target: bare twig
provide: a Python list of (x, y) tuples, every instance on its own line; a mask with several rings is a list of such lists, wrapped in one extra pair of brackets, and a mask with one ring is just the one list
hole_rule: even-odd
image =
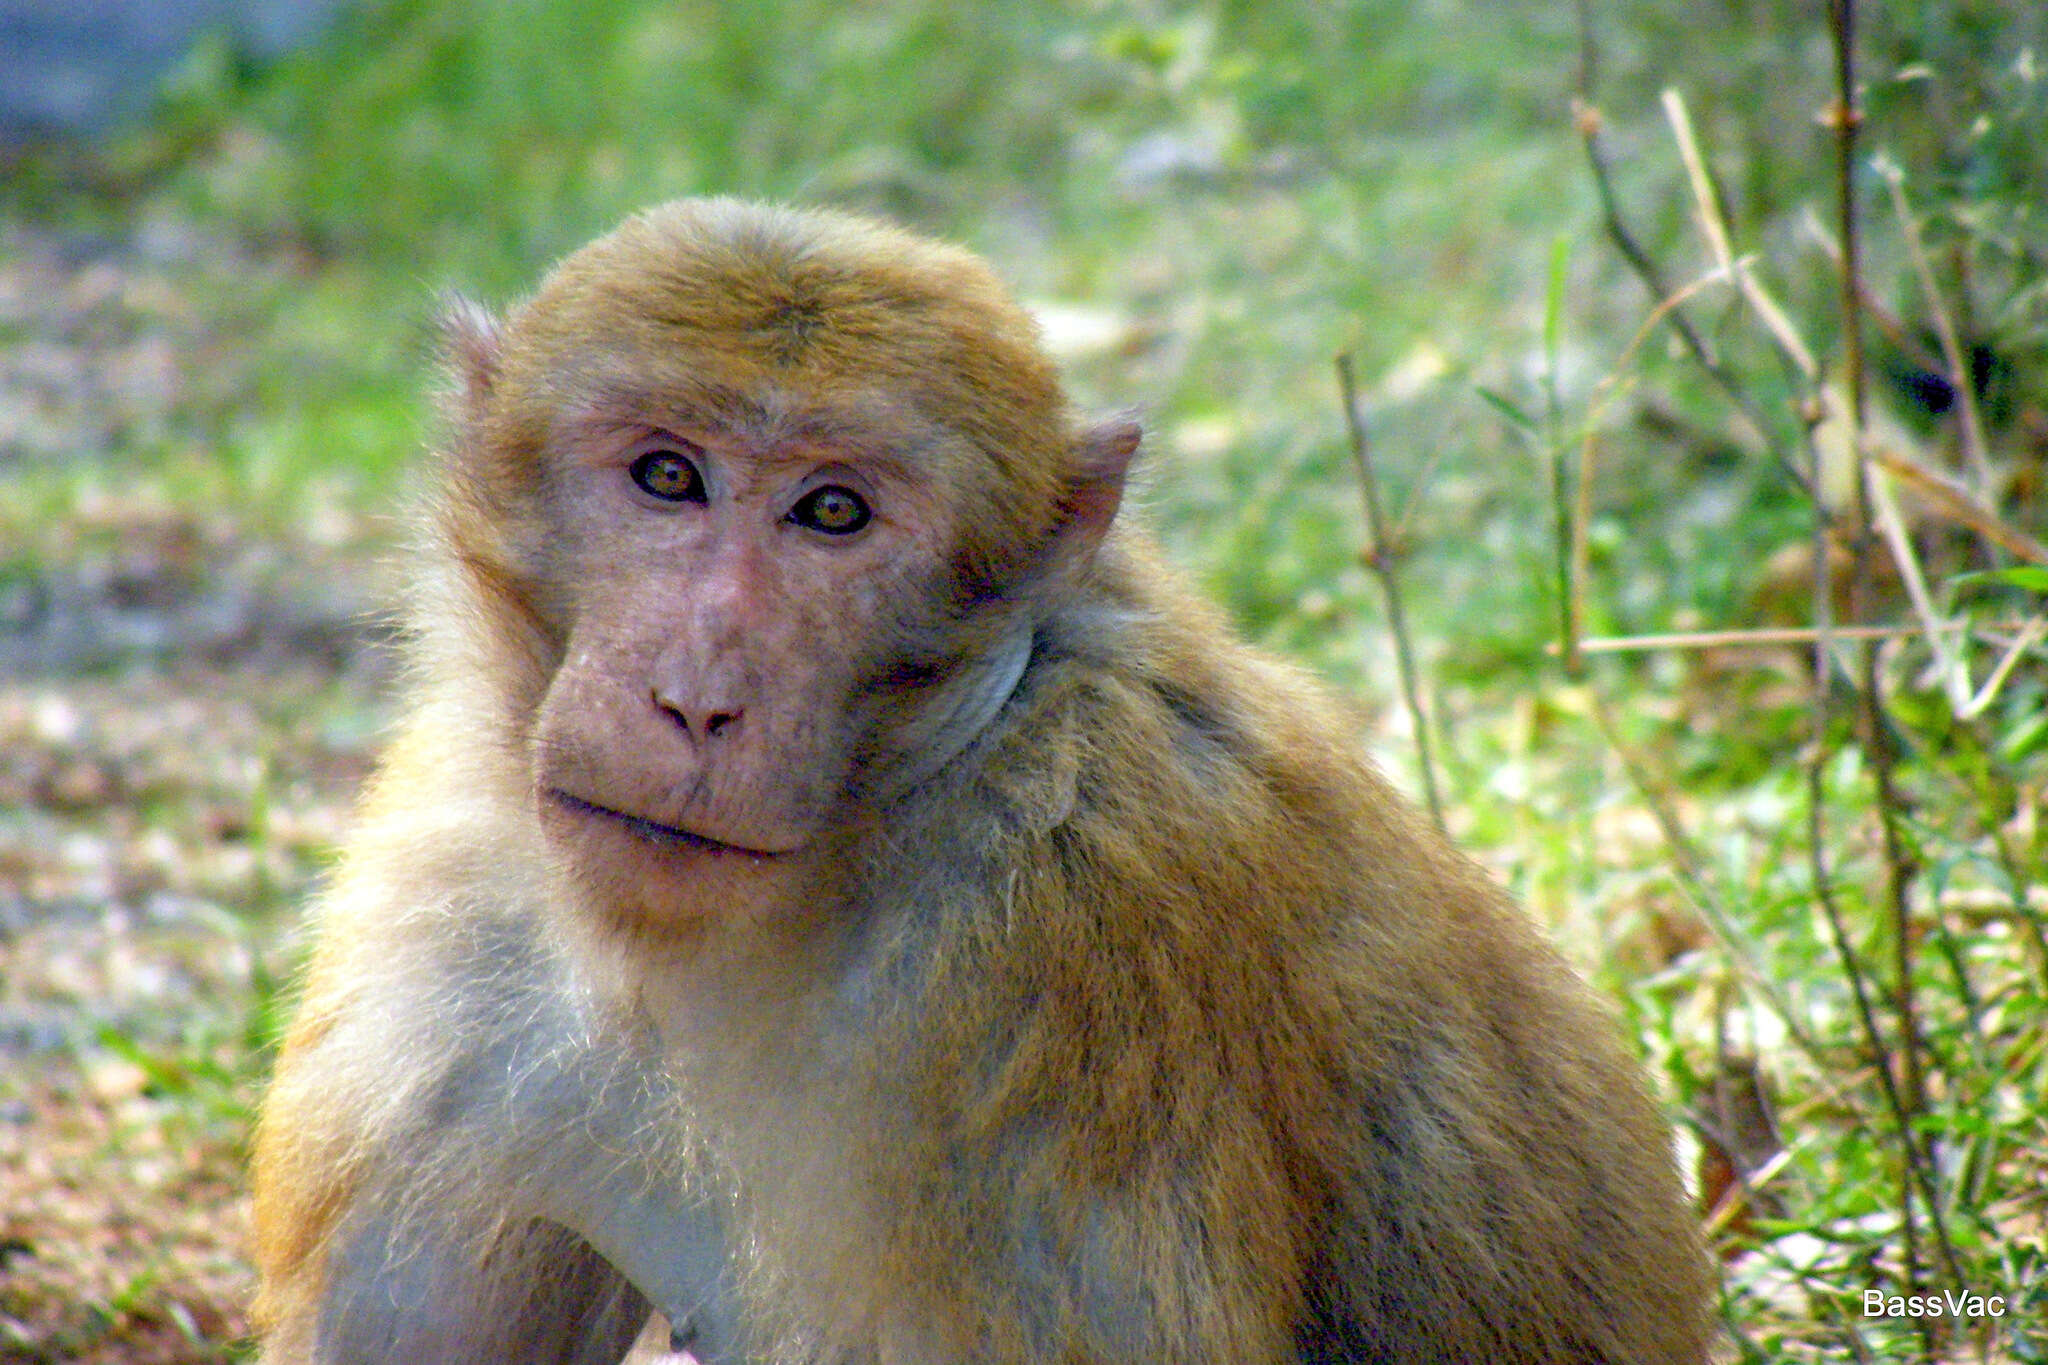
[[(1815, 396), (1821, 430), (1832, 434), (1823, 444), (1840, 455), (1839, 470), (1853, 476), (1845, 489), (1824, 473), (1820, 481), (1833, 506), (1847, 511), (1862, 529), (1858, 550), (1859, 576), (1869, 571), (1863, 559), (1872, 525), (1881, 534), (1933, 654), (1942, 690), (1960, 717), (1967, 719), (1982, 708), (1976, 700), (1996, 693), (1974, 687), (1967, 651), (1949, 646), (1915, 547), (1894, 494), (1894, 482), (1909, 487), (1927, 513), (1962, 526), (2020, 558), (2040, 563), (2048, 549), (2009, 523), (1957, 480), (1912, 458), (1901, 442), (1874, 436), (1866, 416), (1859, 416), (1859, 399), (1844, 385), (1821, 385)], [(1848, 253), (1815, 221), (1808, 228), (1844, 277), (1855, 283), (1843, 298), (1853, 298), (1860, 317), (1873, 309), (1859, 276), (1850, 267)], [(1860, 576), (1852, 590), (1859, 605), (1868, 599), (1868, 581)], [(1922, 274), (1927, 288), (1933, 289), (1931, 274)]]
[(1359, 408), (1351, 357), (1348, 353), (1338, 355), (1335, 362), (1351, 445), (1359, 473), (1371, 543), (1361, 557), (1367, 568), (1379, 579), (1386, 600), (1389, 627), (1393, 636), (1404, 699), (1411, 716), (1427, 808), (1439, 831), (1445, 828), (1427, 717), (1421, 704), (1416, 669), (1398, 581), (1399, 552), (1392, 540), (1383, 514), (1377, 481)]
[[(1829, 630), (1830, 640), (1886, 640), (1966, 633), (1972, 638), (2002, 651), (1984, 682), (1958, 699), (1954, 712), (1961, 721), (1973, 721), (1991, 705), (2020, 661), (2048, 640), (2048, 615), (2021, 621), (1990, 624), (1951, 619), (1923, 627), (1840, 627)], [(1691, 650), (1763, 649), (1815, 643), (1822, 637), (1816, 628), (1787, 627), (1662, 633), (1583, 638), (1578, 645), (1584, 655), (1665, 652)], [(1552, 641), (1545, 650), (1554, 657), (1561, 652), (1562, 646)]]
[[(1861, 651), (1862, 718), (1876, 792), (1894, 948), (1894, 1005), (1899, 1021), (1900, 1076), (1894, 1079), (1834, 897), (1827, 893), (1824, 845), (1825, 745), (1828, 697), (1825, 656), (1818, 659), (1815, 688), (1816, 752), (1810, 771), (1813, 855), (1831, 928), (1849, 970), (1902, 1151), (1902, 1231), (1907, 1285), (1918, 1283), (1918, 1251), (1913, 1199), (1918, 1194), (1952, 1283), (1961, 1280), (1927, 1158), (1914, 1127), (1923, 1106), (1922, 1049), (1913, 984), (1913, 937), (1910, 919), (1911, 870), (1904, 846), (1902, 805), (1896, 783), (1897, 758), (1882, 693), (1877, 650), (1865, 644)], [(1835, 135), (1837, 195), (1843, 263), (1842, 298), (1845, 367), (1852, 438), (1857, 451), (1855, 564), (1850, 610), (1856, 615), (1870, 594), (1873, 503), (1869, 473), (1860, 457), (1866, 421), (1866, 377), (1862, 341), (1859, 224), (1855, 195), (1855, 169), (1860, 112), (1856, 106), (1854, 0), (1828, 0), (1829, 28), (1834, 50), (1835, 100), (1827, 119)], [(1824, 635), (1815, 648), (1824, 656), (1830, 645), (1824, 634), (1832, 587), (1824, 553), (1816, 553), (1814, 601)], [(1826, 510), (1816, 511), (1816, 550), (1824, 548)], [(1930, 1327), (1923, 1340), (1931, 1356), (1935, 1346)]]
[[(1856, 283), (1860, 273), (1860, 218), (1856, 207), (1855, 166), (1861, 113), (1856, 104), (1854, 64), (1856, 0), (1830, 0), (1828, 13), (1835, 58), (1835, 101), (1825, 120), (1835, 135), (1839, 233), (1843, 254), (1841, 298), (1845, 382), (1856, 478), (1855, 525), (1851, 616), (1860, 617), (1860, 606), (1872, 596), (1870, 552), (1877, 512), (1872, 482), (1860, 459), (1866, 444), (1868, 402), (1861, 299)], [(1907, 870), (1896, 842), (1896, 798), (1889, 730), (1883, 713), (1875, 651), (1866, 649), (1862, 654), (1864, 715), (1880, 806), (1900, 987), (1897, 1003), (1904, 1035), (1900, 1040), (1902, 1122), (1917, 1117), (1923, 1102), (1917, 1026), (1909, 983), (1911, 960)]]
[[(1588, 638), (1579, 643), (1585, 653), (1623, 653), (1726, 648), (1762, 648), (1813, 643), (1820, 637), (1818, 629), (1807, 627), (1761, 628), (1676, 632)], [(1920, 633), (1916, 627), (1837, 627), (1828, 631), (1831, 639), (1872, 639), (1909, 638)], [(1945, 628), (1958, 633), (1968, 627), (1956, 621)]]
[(1934, 513), (1981, 536), (2017, 558), (2038, 565), (2048, 565), (2048, 548), (1989, 508), (1985, 503), (1945, 474), (1909, 457), (1906, 453), (1880, 446), (1868, 451), (1869, 458), (1910, 488)]
[(1936, 666), (1945, 694), (1954, 708), (1966, 705), (1971, 690), (1967, 651), (1962, 641), (1950, 642), (1947, 621), (1938, 613), (1926, 582), (1926, 576), (1891, 487), (1891, 479), (1877, 469), (1864, 467), (1862, 483), (1879, 530), (1888, 548)]
[(1560, 364), (1559, 348), (1565, 257), (1561, 238), (1553, 250), (1547, 286), (1544, 322), (1544, 443), (1551, 483), (1560, 640), (1566, 676), (1577, 678), (1583, 670), (1577, 646), (1580, 634), (1582, 580), (1576, 571), (1583, 558), (1584, 523), (1576, 513), (1585, 504), (1575, 491), (1577, 459), (1562, 433), (1562, 408), (1558, 380)]
[(1626, 220), (1613, 184), (1612, 167), (1602, 136), (1603, 119), (1592, 94), (1597, 55), (1587, 0), (1580, 0), (1577, 8), (1580, 31), (1579, 90), (1573, 102), (1573, 118), (1588, 159), (1608, 236), (1640, 280), (1688, 353), (1730, 401), (1760, 448), (1770, 453), (1788, 479), (1809, 493), (1804, 472), (1785, 454), (1782, 440), (1773, 437), (1771, 424), (1741, 381), (1722, 362), (1676, 301), (1662, 273)]
[(1958, 710), (1959, 718), (1966, 721), (1973, 720), (1989, 707), (2018, 661), (2048, 635), (2048, 617), (2036, 617), (2026, 623), (2008, 646), (2004, 655), (1983, 684)]
[(1971, 371), (1961, 348), (1958, 334), (1933, 275), (1918, 226), (1905, 196), (1903, 169), (1886, 160), (1879, 169), (1889, 188), (1894, 206), (1938, 338), (1961, 419), (1962, 453), (1972, 480), (1972, 490), (1980, 500), (1989, 496), (1994, 482), (1988, 459), (1988, 449), (1981, 423)]
[[(1913, 363), (1925, 369), (1943, 367), (1946, 363), (1938, 353), (1938, 342), (1932, 348), (1910, 329), (1904, 319), (1871, 290), (1865, 282), (1858, 281), (1859, 296), (1866, 320), (1877, 327), (1884, 338)], [(1809, 204), (1801, 208), (1798, 220), (1799, 229), (1839, 268), (1842, 259), (1839, 245)]]
[(1819, 379), (1819, 365), (1785, 312), (1756, 279), (1750, 268), (1750, 257), (1737, 257), (1704, 159), (1700, 152), (1684, 100), (1675, 89), (1666, 89), (1660, 96), (1693, 194), (1697, 220), (1717, 263), (1727, 272), (1781, 351), (1810, 383)]

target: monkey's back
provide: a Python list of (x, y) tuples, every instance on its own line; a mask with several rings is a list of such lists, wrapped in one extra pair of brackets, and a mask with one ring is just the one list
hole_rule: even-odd
[[(998, 1173), (942, 1190), (940, 1226), (916, 1229), (926, 1265), (1040, 1264), (1024, 1320), (1100, 1343), (1105, 1358), (1196, 1360), (1204, 1348), (1231, 1360), (1694, 1361), (1703, 1358), (1704, 1259), (1682, 1201), (1667, 1134), (1606, 1014), (1512, 902), (1370, 769), (1348, 712), (1300, 674), (1234, 642), (1212, 612), (1183, 598), (1129, 538), (1106, 554), (1096, 589), (1042, 631), (1029, 674), (963, 789), (933, 793), (951, 813), (930, 845), (908, 840), (885, 874), (908, 918), (893, 940), (925, 1002), (883, 1082), (917, 1147), (916, 1169)], [(996, 1274), (947, 1298), (970, 1305), (1002, 1291)]]

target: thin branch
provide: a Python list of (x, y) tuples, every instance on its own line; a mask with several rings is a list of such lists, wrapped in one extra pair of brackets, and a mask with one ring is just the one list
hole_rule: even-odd
[[(1843, 259), (1841, 298), (1845, 381), (1856, 479), (1854, 557), (1850, 599), (1852, 619), (1873, 595), (1871, 549), (1877, 514), (1873, 484), (1861, 459), (1868, 427), (1867, 379), (1860, 291), (1860, 218), (1856, 206), (1855, 170), (1861, 113), (1857, 107), (1854, 69), (1856, 0), (1829, 0), (1829, 28), (1834, 47), (1835, 101), (1825, 120), (1833, 131), (1836, 154), (1836, 194)], [(1897, 807), (1889, 729), (1883, 711), (1875, 650), (1863, 651), (1863, 712), (1878, 797), (1897, 959), (1898, 1008), (1903, 1034), (1900, 1040), (1902, 1120), (1917, 1119), (1924, 1102), (1918, 1033), (1910, 981), (1912, 964), (1907, 871), (1897, 836)]]
[(1565, 258), (1562, 238), (1554, 248), (1547, 283), (1544, 322), (1544, 443), (1550, 475), (1560, 638), (1566, 675), (1576, 679), (1583, 670), (1576, 644), (1582, 632), (1582, 580), (1575, 572), (1581, 560), (1585, 525), (1574, 512), (1583, 504), (1584, 483), (1576, 478), (1573, 446), (1562, 436), (1562, 408), (1558, 379), (1560, 364), (1559, 349)]
[(1911, 212), (1904, 190), (1904, 172), (1896, 164), (1886, 161), (1880, 165), (1880, 173), (1887, 184), (1942, 351), (1961, 419), (1962, 453), (1974, 485), (1972, 491), (1980, 498), (1988, 497), (1994, 485), (1970, 367), (1962, 353), (1958, 334), (1935, 280), (1916, 219)]
[(1967, 650), (1961, 640), (1951, 648), (1949, 624), (1937, 611), (1915, 548), (1891, 487), (1891, 479), (1874, 468), (1865, 467), (1863, 480), (1879, 530), (1888, 548), (1929, 649), (1946, 697), (1956, 710), (1967, 704), (1971, 689)]
[(1763, 411), (1736, 375), (1726, 368), (1677, 302), (1664, 277), (1624, 215), (1613, 183), (1612, 164), (1602, 137), (1603, 118), (1592, 94), (1598, 49), (1593, 38), (1588, 4), (1581, 0), (1577, 7), (1581, 41), (1579, 88), (1573, 102), (1574, 122), (1584, 146), (1600, 203), (1606, 232), (1630, 268), (1635, 272), (1688, 353), (1730, 401), (1762, 449), (1769, 452), (1787, 478), (1811, 496), (1805, 473), (1786, 455)]
[[(1867, 321), (1878, 328), (1884, 338), (1914, 364), (1926, 369), (1936, 369), (1946, 364), (1938, 353), (1938, 343), (1932, 348), (1910, 330), (1907, 323), (1863, 282), (1858, 281), (1862, 310)], [(1817, 215), (1812, 204), (1803, 205), (1797, 219), (1799, 231), (1811, 240), (1829, 259), (1838, 270), (1842, 259), (1839, 245)]]
[(1371, 542), (1361, 559), (1379, 580), (1386, 600), (1389, 627), (1393, 636), (1404, 699), (1411, 716), (1426, 802), (1437, 829), (1446, 830), (1432, 749), (1428, 720), (1422, 706), (1398, 576), (1399, 553), (1389, 535), (1358, 402), (1351, 357), (1346, 353), (1338, 355), (1335, 362), (1352, 450), (1358, 468)]
[(1869, 452), (1869, 458), (1908, 487), (1939, 516), (1968, 529), (2021, 560), (2038, 565), (2048, 565), (2048, 547), (2011, 524), (1943, 472), (1931, 468), (1901, 452), (1880, 445)]
[(1737, 257), (1704, 159), (1700, 152), (1684, 100), (1675, 89), (1665, 89), (1661, 97), (1693, 195), (1697, 220), (1717, 263), (1727, 272), (1781, 351), (1810, 383), (1819, 380), (1819, 365), (1788, 316), (1750, 271), (1750, 257)]
[[(1762, 648), (1813, 643), (1821, 637), (1818, 629), (1808, 627), (1776, 627), (1660, 633), (1588, 638), (1579, 643), (1584, 653), (1623, 653), (1726, 648)], [(1921, 634), (1917, 627), (1833, 627), (1828, 633), (1830, 639), (1876, 639), (1909, 638)], [(1967, 629), (1965, 623), (1953, 622), (1944, 627), (1953, 633)], [(1556, 645), (1546, 647), (1555, 654)]]
[(2010, 644), (2005, 654), (1978, 691), (1959, 710), (1959, 720), (1973, 720), (1989, 707), (2020, 658), (2044, 638), (2048, 638), (2048, 617), (2036, 617), (2029, 621)]
[[(1910, 910), (1912, 872), (1904, 846), (1902, 803), (1896, 784), (1897, 758), (1882, 693), (1878, 651), (1867, 645), (1861, 650), (1861, 710), (1875, 788), (1894, 945), (1895, 1009), (1899, 1018), (1901, 1075), (1895, 1081), (1880, 1049), (1878, 1070), (1897, 1126), (1902, 1156), (1902, 1227), (1908, 1288), (1917, 1280), (1916, 1226), (1912, 1206), (1918, 1192), (1951, 1283), (1962, 1283), (1927, 1156), (1917, 1140), (1916, 1121), (1924, 1106), (1922, 1050), (1913, 980), (1913, 939)], [(1871, 546), (1874, 516), (1871, 480), (1863, 458), (1867, 406), (1860, 289), (1860, 247), (1855, 178), (1860, 112), (1856, 106), (1854, 0), (1828, 0), (1829, 29), (1834, 48), (1835, 100), (1827, 119), (1835, 135), (1837, 201), (1843, 259), (1842, 286), (1843, 342), (1857, 493), (1851, 612), (1857, 615), (1871, 591)], [(1821, 847), (1822, 755), (1817, 754), (1813, 770), (1816, 867), (1825, 865)], [(1830, 588), (1824, 555), (1816, 558), (1815, 597), (1819, 606)], [(1847, 962), (1848, 943), (1831, 897), (1827, 900), (1831, 924)], [(1826, 719), (1826, 682), (1817, 677), (1817, 722)], [(1868, 1010), (1857, 972), (1859, 1010)], [(1865, 1022), (1876, 1046), (1875, 1020)], [(1931, 1330), (1924, 1339), (1931, 1355), (1934, 1345)], [(1817, 546), (1826, 531), (1817, 526)], [(1824, 729), (1815, 739), (1824, 746)]]

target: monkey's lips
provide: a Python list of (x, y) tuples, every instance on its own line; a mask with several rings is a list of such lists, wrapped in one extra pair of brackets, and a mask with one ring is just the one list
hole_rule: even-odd
[(613, 825), (644, 842), (679, 853), (733, 857), (752, 860), (768, 860), (781, 857), (795, 850), (757, 848), (731, 842), (608, 807), (551, 787), (546, 790), (546, 797), (561, 810)]

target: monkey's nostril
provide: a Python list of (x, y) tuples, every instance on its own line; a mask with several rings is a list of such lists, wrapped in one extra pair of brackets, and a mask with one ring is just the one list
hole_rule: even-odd
[(696, 741), (729, 736), (743, 716), (744, 706), (736, 706), (729, 709), (717, 709), (715, 704), (693, 704), (664, 695), (659, 688), (650, 695), (654, 706)]

